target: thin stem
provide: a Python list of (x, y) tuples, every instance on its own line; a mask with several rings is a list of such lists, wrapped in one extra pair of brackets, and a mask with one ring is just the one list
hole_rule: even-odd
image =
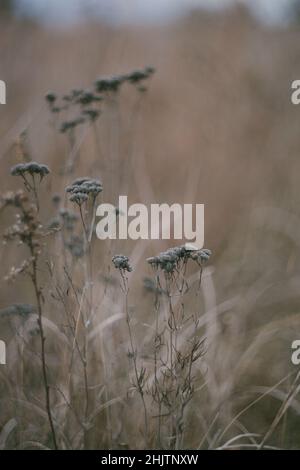
[(145, 435), (146, 446), (148, 442), (148, 420), (147, 409), (145, 401), (143, 387), (141, 383), (141, 378), (138, 372), (137, 364), (136, 351), (134, 345), (133, 337), (130, 322), (130, 318), (128, 304), (128, 294), (129, 292), (127, 279), (126, 279), (124, 274), (121, 270), (121, 277), (122, 275), (124, 294), (125, 292), (125, 303), (126, 317), (126, 321), (128, 328), (130, 344), (131, 351), (130, 352), (133, 360), (135, 377), (136, 379), (136, 383), (137, 389), (140, 395), (143, 407), (144, 413)]
[(30, 248), (33, 259), (33, 263), (32, 280), (34, 288), (36, 298), (37, 302), (38, 318), (38, 322), (40, 334), (41, 346), (42, 372), (45, 391), (46, 410), (48, 417), (50, 427), (54, 446), (55, 450), (59, 449), (58, 448), (55, 429), (51, 412), (50, 391), (46, 364), (45, 347), (45, 338), (42, 317), (42, 311), (41, 292), (38, 286), (37, 275), (37, 262), (32, 244), (30, 244)]

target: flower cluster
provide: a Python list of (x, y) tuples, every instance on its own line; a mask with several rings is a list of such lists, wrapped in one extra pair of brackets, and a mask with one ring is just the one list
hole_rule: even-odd
[(68, 121), (63, 122), (60, 128), (60, 132), (62, 133), (66, 133), (68, 131), (73, 130), (79, 125), (83, 124), (85, 121), (83, 117), (78, 117), (78, 118)]
[(36, 313), (36, 307), (30, 304), (26, 304), (24, 303), (22, 304), (13, 304), (7, 307), (0, 310), (0, 317), (12, 316), (14, 315), (22, 317), (26, 317), (30, 315), (31, 314)]
[(187, 245), (182, 245), (182, 246), (171, 248), (165, 251), (154, 257), (148, 258), (147, 261), (151, 266), (157, 269), (159, 268), (167, 274), (172, 274), (179, 269), (180, 263), (185, 262), (189, 259), (196, 261), (197, 263), (201, 265), (208, 260), (211, 255), (211, 251), (207, 249), (203, 249), (199, 250), (191, 246)]
[(21, 207), (22, 204), (27, 201), (27, 197), (22, 190), (19, 190), (15, 192), (11, 191), (6, 192), (5, 194), (1, 196), (0, 204), (0, 208), (2, 209), (8, 206)]
[(111, 92), (116, 92), (120, 90), (121, 85), (127, 82), (133, 84), (139, 84), (143, 81), (147, 80), (156, 70), (152, 67), (147, 67), (142, 70), (136, 70), (128, 74), (120, 75), (107, 78), (102, 78), (98, 79), (95, 83), (95, 88), (98, 93)]
[(50, 173), (50, 171), (47, 165), (41, 164), (34, 162), (31, 162), (27, 163), (21, 163), (16, 165), (11, 168), (11, 175), (16, 176), (21, 176), (25, 177), (28, 174), (32, 176), (32, 177), (35, 175), (39, 175), (41, 180), (48, 174)]
[(113, 255), (112, 261), (116, 269), (118, 269), (123, 272), (128, 271), (126, 272), (131, 272), (133, 269), (130, 264), (129, 262), (129, 258), (127, 256), (123, 255), (115, 255), (114, 257)]

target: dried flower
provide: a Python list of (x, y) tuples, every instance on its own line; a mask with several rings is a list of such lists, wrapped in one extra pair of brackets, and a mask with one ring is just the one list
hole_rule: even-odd
[(75, 223), (77, 222), (78, 218), (77, 214), (67, 209), (62, 208), (61, 210), (60, 208), (59, 214), (63, 221), (64, 228), (68, 231), (73, 231), (74, 229)]
[(121, 255), (115, 255), (114, 257), (113, 255), (112, 261), (116, 269), (120, 269), (119, 270), (124, 272), (125, 271), (131, 272), (133, 270), (129, 262), (129, 258), (127, 256)]
[(124, 76), (112, 76), (114, 77), (106, 78), (102, 78), (98, 79), (95, 83), (95, 88), (98, 93), (109, 92), (117, 92), (122, 84), (126, 79), (126, 77)]
[(78, 192), (76, 193), (71, 195), (70, 197), (70, 201), (75, 203), (79, 205), (80, 206), (85, 202), (88, 200), (88, 195), (82, 192)]
[(85, 252), (84, 249), (84, 240), (80, 237), (76, 235), (72, 235), (69, 241), (66, 242), (66, 246), (68, 250), (69, 250), (73, 257), (77, 259), (83, 256)]
[(36, 307), (30, 304), (14, 304), (0, 310), (0, 317), (10, 316), (15, 315), (22, 317), (26, 317), (30, 315), (31, 314), (36, 313), (37, 310)]

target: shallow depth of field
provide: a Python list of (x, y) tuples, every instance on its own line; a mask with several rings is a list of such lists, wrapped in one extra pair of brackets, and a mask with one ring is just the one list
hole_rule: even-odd
[[(110, 26), (94, 22), (57, 30), (3, 16), (0, 22), (0, 78), (8, 84), (7, 104), (0, 107), (1, 208), (0, 337), (7, 344), (7, 364), (0, 366), (0, 449), (221, 449), (300, 448), (300, 413), (298, 368), (291, 363), (292, 342), (300, 338), (299, 286), (300, 282), (299, 236), (300, 230), (300, 109), (290, 103), (290, 83), (300, 77), (300, 28), (295, 25), (285, 29), (262, 27), (242, 9), (234, 9), (221, 14), (195, 13), (167, 26)], [(127, 195), (129, 203), (205, 203), (205, 248), (211, 250), (211, 256), (187, 254), (168, 263), (146, 260), (185, 242), (138, 240), (99, 241), (94, 232), (95, 206), (102, 201), (117, 205), (119, 195)], [(40, 180), (38, 173), (11, 175), (11, 167), (33, 161), (49, 167), (50, 172)], [(90, 192), (66, 188), (81, 176), (102, 182)], [(99, 79), (123, 76), (121, 84), (105, 86)], [(74, 93), (75, 89), (90, 90), (97, 99), (86, 96)], [(133, 75), (136, 70), (146, 71), (144, 79)], [(126, 257), (112, 261), (114, 254)]]

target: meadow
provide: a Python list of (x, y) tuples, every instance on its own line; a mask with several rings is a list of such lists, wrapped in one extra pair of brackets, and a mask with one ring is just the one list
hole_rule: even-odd
[[(196, 13), (168, 26), (113, 27), (92, 22), (66, 29), (48, 29), (29, 21), (1, 20), (0, 78), (7, 84), (6, 104), (0, 107), (0, 144), (1, 174), (0, 223), (1, 236), (0, 337), (7, 345), (7, 365), (0, 365), (0, 449), (299, 449), (299, 368), (291, 363), (292, 343), (300, 335), (299, 296), (300, 264), (299, 255), (299, 154), (299, 108), (291, 103), (291, 82), (300, 77), (300, 28), (265, 29), (240, 8), (218, 15)], [(187, 249), (177, 240), (98, 240), (95, 233), (97, 203), (106, 202), (118, 206), (119, 195), (127, 195), (129, 203), (154, 204), (160, 203), (205, 204), (205, 249), (196, 251)]]

